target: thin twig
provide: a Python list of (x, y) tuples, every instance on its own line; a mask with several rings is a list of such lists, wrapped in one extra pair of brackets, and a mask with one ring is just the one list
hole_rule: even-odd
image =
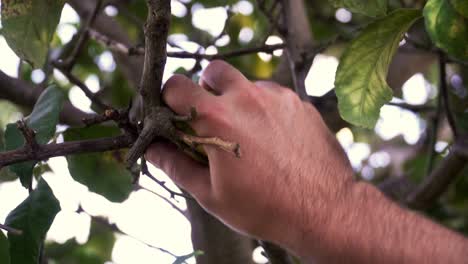
[(159, 180), (154, 176), (152, 174), (149, 170), (146, 162), (145, 158), (142, 157), (141, 160), (141, 172), (152, 180), (159, 185), (170, 194), (171, 198), (173, 198), (174, 200), (175, 196), (177, 196), (182, 197), (186, 199), (193, 199), (193, 198), (186, 195), (185, 194), (174, 191), (168, 187), (166, 186), (166, 182), (164, 181)]
[(2, 229), (12, 234), (17, 235), (22, 235), (24, 231), (16, 229), (5, 225), (4, 224), (0, 224), (0, 229)]
[(120, 53), (126, 55), (130, 56), (137, 55), (144, 55), (144, 47), (130, 47), (124, 44), (114, 40), (103, 34), (95, 30), (91, 29), (88, 30), (90, 37), (102, 45), (106, 46), (107, 47), (112, 51)]
[(104, 0), (98, 0), (95, 7), (93, 11), (84, 24), (81, 29), (79, 33), (78, 32), (79, 36), (77, 42), (69, 57), (65, 60), (61, 61), (60, 64), (66, 71), (71, 71), (72, 68), (76, 62), (77, 59), (86, 42), (89, 38), (88, 31), (89, 28), (91, 28), (99, 13), (102, 7), (103, 1)]
[(76, 77), (69, 71), (60, 64), (58, 63), (54, 63), (54, 66), (59, 70), (68, 78), (70, 82), (74, 84), (81, 89), (90, 100), (103, 111), (114, 108), (106, 104), (101, 100), (97, 94), (92, 92), (87, 86), (87, 85), (80, 80)]
[(387, 105), (399, 107), (404, 109), (409, 110), (413, 112), (428, 112), (433, 111), (436, 109), (432, 106), (428, 105), (414, 105), (405, 103), (401, 103), (389, 102)]
[(84, 213), (90, 217), (94, 221), (106, 227), (112, 231), (119, 234), (124, 235), (136, 240), (141, 243), (151, 248), (155, 249), (171, 256), (177, 259), (177, 258), (181, 257), (163, 248), (149, 244), (141, 239), (134, 236), (122, 230), (115, 224), (109, 222), (109, 220), (103, 217), (95, 216), (87, 212), (80, 206), (77, 211), (77, 213)]
[[(214, 54), (195, 53), (184, 51), (179, 51), (167, 52), (167, 56), (169, 57), (187, 59), (205, 59), (207, 60), (224, 59), (241, 56), (250, 55), (250, 54), (262, 52), (270, 54), (277, 50), (282, 50), (285, 46), (285, 44), (276, 44), (272, 45), (263, 45), (251, 47), (243, 48), (235, 50), (222, 53)], [(126, 55), (130, 56), (135, 55), (144, 55), (145, 49), (141, 47), (134, 48), (130, 47), (111, 39), (104, 35), (94, 30), (90, 30), (90, 36), (97, 41), (103, 45), (107, 46), (110, 50)]]
[(261, 52), (271, 54), (277, 50), (282, 50), (285, 46), (285, 44), (275, 44), (273, 45), (266, 45), (251, 47), (244, 48), (223, 53), (213, 54), (212, 55), (199, 53), (192, 53), (183, 51), (179, 52), (168, 52), (169, 57), (179, 58), (200, 59), (212, 60), (219, 59), (225, 59), (247, 55)]
[(468, 61), (461, 60), (456, 58), (446, 58), (446, 62), (452, 63), (456, 63), (464, 66), (468, 66)]
[(177, 211), (189, 221), (188, 216), (186, 212), (176, 205), (169, 199), (159, 194), (154, 191), (140, 185), (139, 186), (138, 184), (137, 189), (141, 189), (151, 193), (157, 196), (167, 203), (168, 204), (174, 209)]
[(439, 85), (439, 94), (437, 99), (437, 103), (435, 115), (432, 117), (433, 119), (430, 136), (430, 140), (428, 148), (429, 154), (426, 170), (426, 175), (430, 174), (432, 170), (436, 155), (435, 144), (437, 143), (438, 131), (439, 123), (442, 110), (442, 104), (441, 87), (440, 89), (441, 82)]
[(439, 73), (440, 91), (443, 101), (444, 108), (447, 119), (450, 127), (454, 136), (454, 138), (458, 138), (458, 133), (456, 124), (449, 100), (448, 94), (448, 90), (446, 76), (446, 62), (445, 55), (441, 52), (439, 52)]

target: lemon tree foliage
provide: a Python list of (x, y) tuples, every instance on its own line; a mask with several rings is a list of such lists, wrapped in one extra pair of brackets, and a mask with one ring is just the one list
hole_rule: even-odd
[(464, 0), (450, 0), (451, 3), (457, 12), (458, 12), (466, 18), (468, 18), (468, 1)]
[[(92, 191), (102, 195), (113, 202), (121, 202), (125, 200), (132, 190), (132, 176), (126, 168), (123, 162), (125, 155), (122, 151), (111, 151), (107, 152), (94, 154), (84, 154), (72, 155), (67, 157), (69, 171), (73, 178), (77, 181), (85, 185)], [(74, 141), (78, 140), (102, 138), (120, 134), (119, 129), (114, 127), (95, 126), (82, 129), (80, 128), (68, 129), (64, 134), (65, 141)]]
[[(468, 19), (459, 14), (450, 3), (449, 1), (443, 0), (429, 0), (424, 9), (424, 14), (426, 29), (435, 45), (449, 54), (453, 56), (464, 60), (468, 60)], [(465, 10), (462, 8), (467, 8), (468, 1), (459, 4), (460, 10)]]
[(22, 234), (15, 234), (9, 233), (8, 238), (10, 245), (10, 251), (11, 263), (20, 264), (28, 264), (39, 263), (40, 251), (47, 232), (49, 229), (56, 215), (61, 210), (59, 203), (46, 181), (41, 179), (33, 192), (7, 216), (5, 224), (22, 231)]
[(378, 17), (386, 15), (388, 2), (387, 0), (330, 0), (332, 4), (336, 7), (342, 7), (347, 9), (352, 12), (359, 13), (372, 17)]
[(48, 49), (54, 33), (60, 19), (60, 16), (65, 0), (2, 0), (1, 18), (3, 27), (2, 33), (8, 44), (17, 55), (24, 60), (30, 62), (34, 67), (38, 68), (43, 66), (47, 58)]
[(388, 16), (377, 21), (368, 26), (358, 37), (351, 42), (342, 56), (337, 70), (335, 82), (335, 89), (338, 99), (338, 105), (341, 116), (350, 123), (368, 128), (373, 128), (377, 121), (382, 106), (392, 98), (392, 91), (386, 82), (386, 77), (389, 65), (394, 54), (404, 34), (416, 19), (420, 18), (420, 11), (411, 9), (402, 9), (393, 12)]
[[(33, 130), (34, 130), (37, 143), (42, 144), (46, 144), (55, 134), (57, 124), (59, 120), (59, 116), (64, 98), (63, 93), (60, 89), (55, 86), (51, 86), (42, 93), (35, 105), (31, 113), (25, 120), (26, 125)], [(20, 148), (24, 146), (25, 140), (16, 123), (7, 124), (7, 128), (5, 132), (5, 150), (12, 150)], [(23, 186), (27, 188), (32, 184), (32, 175), (35, 162), (33, 161), (28, 161), (9, 166), (9, 170), (17, 175), (20, 179)]]

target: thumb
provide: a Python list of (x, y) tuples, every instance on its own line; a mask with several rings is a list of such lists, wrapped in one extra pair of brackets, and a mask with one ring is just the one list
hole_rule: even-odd
[(145, 158), (152, 164), (166, 173), (174, 182), (193, 195), (196, 199), (203, 199), (203, 197), (210, 193), (211, 184), (210, 183), (209, 169), (193, 160), (185, 154), (181, 152), (173, 145), (168, 143), (159, 142), (151, 145), (146, 151)]

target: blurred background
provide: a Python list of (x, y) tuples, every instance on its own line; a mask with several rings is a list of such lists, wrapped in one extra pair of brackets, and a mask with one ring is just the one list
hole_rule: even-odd
[[(142, 176), (138, 187), (122, 202), (112, 202), (71, 178), (66, 158), (58, 157), (39, 164), (34, 171), (37, 175), (42, 174), (53, 190), (62, 207), (47, 236), (47, 251), (50, 256), (49, 263), (114, 263), (119, 264), (142, 263), (172, 263), (175, 255), (179, 256), (193, 253), (190, 236), (191, 226), (184, 212), (187, 206), (183, 198), (174, 198), (154, 182)], [(328, 103), (320, 109), (347, 154), (358, 178), (377, 183), (387, 178), (407, 175), (417, 183), (426, 173), (430, 136), (434, 129), (438, 131), (435, 145), (436, 161), (445, 156), (452, 139), (446, 120), (441, 120), (438, 127), (434, 128), (438, 75), (437, 58), (433, 54), (422, 52), (404, 52), (407, 43), (401, 42), (402, 51), (397, 54), (391, 67), (388, 81), (394, 92), (393, 104), (383, 106), (375, 130), (369, 130), (351, 126), (336, 115), (336, 102)], [(274, 44), (282, 43), (282, 38), (270, 26), (271, 22), (254, 1), (243, 0), (226, 2), (222, 1), (172, 0), (172, 23), (170, 32), (168, 50), (214, 54), (265, 43)], [(370, 22), (370, 18), (354, 14), (343, 8), (335, 9), (324, 1), (307, 4), (307, 12), (315, 42), (328, 44), (315, 58), (306, 78), (307, 93), (318, 100), (333, 93), (334, 79), (340, 56), (348, 40), (364, 25)], [(134, 68), (121, 66), (126, 58), (120, 58), (96, 41), (89, 41), (73, 72), (92, 90), (114, 106), (126, 107), (134, 95), (140, 75), (132, 73), (141, 69), (142, 64)], [(0, 34), (0, 71), (9, 77), (18, 78), (39, 86), (52, 82), (56, 83), (67, 92), (70, 103), (85, 113), (94, 113), (91, 102), (80, 89), (72, 84), (57, 70), (48, 68), (32, 70), (28, 64), (19, 60)], [(114, 21), (119, 28), (110, 28), (109, 34), (127, 33), (125, 38), (117, 37), (123, 42), (142, 45), (142, 28), (147, 13), (145, 2), (137, 0), (109, 1), (102, 15)], [(468, 172), (464, 173), (435, 206), (425, 211), (429, 216), (456, 230), (467, 233)], [(233, 58), (228, 60), (252, 80), (267, 79), (280, 75), (282, 50), (271, 53), (259, 53)], [(53, 42), (52, 57), (69, 43), (80, 28), (87, 5), (94, 1), (70, 1), (65, 6)], [(447, 75), (451, 97), (455, 102), (459, 119), (467, 123), (467, 68), (449, 64)], [(12, 181), (9, 173), (3, 170), (0, 174), (0, 223), (28, 194), (17, 179)], [(191, 73), (194, 80), (209, 62), (204, 60), (168, 58), (164, 76), (165, 81), (174, 73)], [(18, 120), (29, 113), (28, 108), (0, 99), (0, 133), (7, 124)], [(150, 167), (156, 178), (167, 181), (170, 188), (178, 190), (160, 170)], [(252, 254), (256, 263), (267, 263), (258, 247)], [(68, 126), (59, 124), (56, 141), (63, 141), (62, 133)], [(97, 177), (106, 177), (106, 169), (93, 167)], [(406, 1), (408, 5), (421, 6), (424, 1)], [(400, 1), (389, 1), (395, 6), (401, 5)], [(192, 257), (186, 263), (196, 263)], [(338, 35), (342, 40), (336, 41)]]

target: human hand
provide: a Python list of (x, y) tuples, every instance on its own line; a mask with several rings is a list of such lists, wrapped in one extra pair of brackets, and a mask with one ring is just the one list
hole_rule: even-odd
[(164, 101), (177, 113), (183, 115), (190, 113), (190, 108), (195, 107), (198, 113), (197, 118), (191, 124), (198, 136), (217, 137), (240, 144), (242, 155), (240, 159), (229, 153), (212, 146), (204, 146), (209, 160), (209, 168), (194, 161), (171, 145), (157, 142), (148, 149), (146, 156), (149, 161), (164, 171), (178, 184), (193, 195), (205, 209), (233, 228), (261, 239), (273, 241), (298, 252), (304, 232), (311, 232), (310, 228), (323, 229), (327, 223), (331, 211), (342, 206), (353, 183), (352, 170), (344, 153), (334, 136), (327, 128), (319, 114), (313, 106), (300, 100), (294, 92), (271, 82), (250, 82), (241, 73), (225, 62), (213, 60), (204, 72), (198, 85), (182, 75), (176, 75), (168, 80), (163, 91)]

